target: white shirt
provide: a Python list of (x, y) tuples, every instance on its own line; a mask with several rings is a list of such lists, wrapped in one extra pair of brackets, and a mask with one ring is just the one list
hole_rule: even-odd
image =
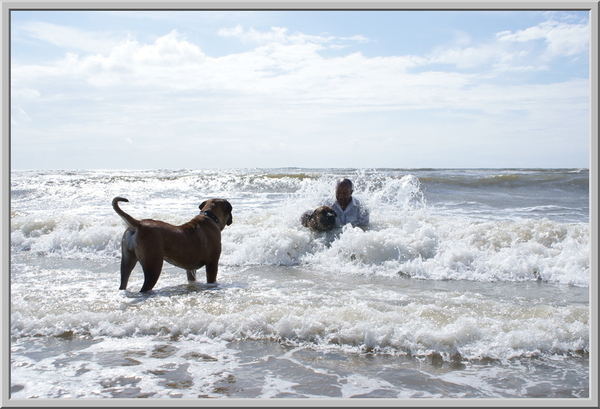
[(353, 197), (352, 197), (350, 202), (344, 211), (342, 209), (338, 202), (334, 199), (329, 202), (329, 204), (334, 210), (337, 216), (335, 220), (336, 224), (336, 227), (340, 227), (350, 223), (354, 226), (359, 226), (366, 227), (369, 223), (369, 213), (367, 209), (363, 208), (359, 200)]

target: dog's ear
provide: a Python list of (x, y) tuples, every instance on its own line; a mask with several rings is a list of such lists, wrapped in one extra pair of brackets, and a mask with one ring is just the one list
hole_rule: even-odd
[(307, 227), (308, 227), (308, 224), (312, 217), (312, 213), (311, 215), (310, 211), (305, 211), (307, 212), (303, 213), (300, 219), (302, 226)]
[(331, 211), (335, 217), (337, 217), (337, 213), (333, 210), (331, 210)]
[(205, 201), (200, 204), (199, 209), (202, 210), (202, 209), (205, 205), (207, 202), (208, 201)]
[(229, 225), (231, 225), (233, 221), (232, 216), (232, 211), (233, 207), (232, 206), (229, 202), (227, 202), (229, 214), (228, 220), (226, 224)]

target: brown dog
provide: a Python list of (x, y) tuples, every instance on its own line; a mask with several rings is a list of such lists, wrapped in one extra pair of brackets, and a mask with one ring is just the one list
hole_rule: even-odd
[(121, 279), (120, 290), (125, 290), (131, 273), (137, 262), (141, 264), (145, 277), (141, 292), (151, 291), (161, 274), (163, 260), (186, 270), (189, 281), (196, 281), (196, 269), (206, 266), (206, 277), (208, 283), (215, 283), (218, 271), (218, 263), (221, 251), (221, 232), (226, 225), (232, 224), (232, 205), (225, 199), (214, 199), (205, 201), (199, 206), (201, 213), (188, 222), (180, 226), (175, 226), (165, 222), (150, 219), (138, 220), (129, 215), (119, 208), (118, 202), (129, 202), (125, 198), (117, 197), (112, 200), (112, 205), (117, 214), (125, 221), (128, 227), (124, 233), (122, 240)]
[(316, 208), (313, 212), (309, 211), (305, 212), (301, 217), (301, 224), (305, 227), (307, 227), (317, 231), (327, 231), (332, 230), (335, 226), (335, 219), (337, 215), (331, 207), (327, 206), (321, 206)]

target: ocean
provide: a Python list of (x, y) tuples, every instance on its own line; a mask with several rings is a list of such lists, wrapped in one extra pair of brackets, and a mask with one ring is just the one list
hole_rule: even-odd
[[(590, 239), (589, 174), (587, 169), (284, 169), (11, 171), (10, 222), (10, 399), (18, 400), (79, 398), (80, 402), (116, 398), (182, 399), (169, 404), (213, 405), (213, 398), (239, 402), (264, 400), (262, 406), (290, 404), (299, 397), (327, 404), (368, 397), (370, 406), (402, 400), (431, 403), (480, 398), (537, 401), (567, 399), (566, 404), (590, 397)], [(120, 240), (126, 226), (110, 205), (116, 195), (130, 200), (120, 206), (132, 216), (182, 224), (196, 215), (202, 200), (224, 197), (233, 205), (233, 224), (223, 230), (218, 284), (205, 284), (203, 268), (198, 282), (189, 284), (184, 270), (166, 264), (152, 293), (138, 293), (144, 278), (139, 264), (133, 271), (127, 290), (119, 290)], [(315, 232), (300, 226), (300, 215), (333, 197), (336, 181), (343, 176), (354, 180), (355, 194), (370, 211), (369, 229), (348, 226), (329, 232)]]

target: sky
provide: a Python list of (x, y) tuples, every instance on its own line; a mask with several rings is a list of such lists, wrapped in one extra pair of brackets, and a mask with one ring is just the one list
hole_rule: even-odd
[(11, 11), (11, 169), (169, 169), (309, 167), (313, 168), (589, 168), (590, 126), (589, 15), (587, 11), (405, 11), (365, 11), (237, 11)]

